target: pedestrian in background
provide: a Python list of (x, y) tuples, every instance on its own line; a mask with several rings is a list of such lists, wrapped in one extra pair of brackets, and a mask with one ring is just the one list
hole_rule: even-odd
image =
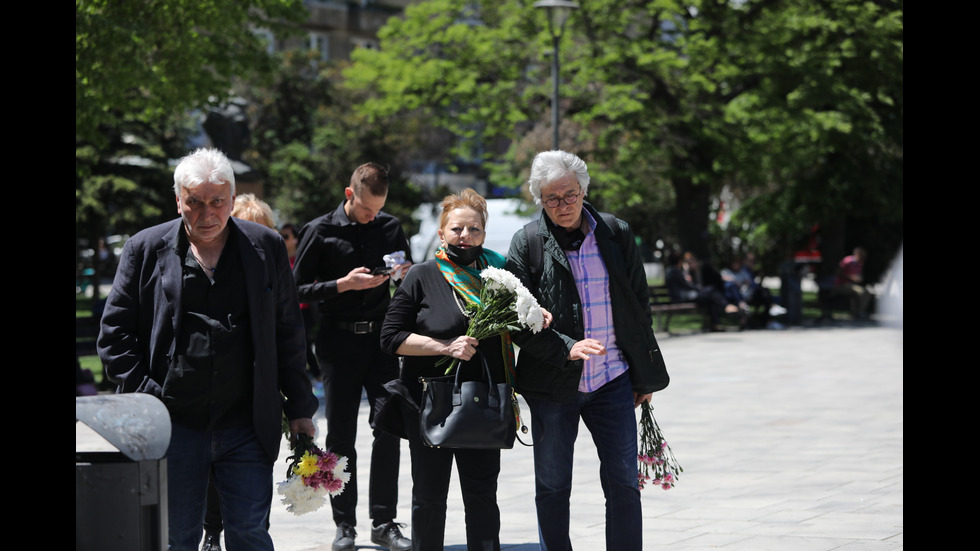
[[(301, 302), (300, 306), (303, 317), (307, 342), (307, 368), (312, 379), (314, 394), (319, 398), (324, 398), (323, 380), (318, 361), (314, 352), (314, 345), (319, 319), (319, 313), (315, 305), (308, 302)], [(280, 233), (284, 239), (289, 257), (290, 266), (294, 268), (299, 241), (300, 228), (291, 223), (284, 223), (280, 229)]]
[(853, 319), (864, 320), (868, 318), (867, 312), (872, 296), (865, 284), (863, 273), (864, 265), (867, 255), (866, 248), (860, 247), (855, 247), (852, 254), (844, 257), (838, 264), (833, 292), (837, 295), (847, 297), (850, 302), (850, 312)]

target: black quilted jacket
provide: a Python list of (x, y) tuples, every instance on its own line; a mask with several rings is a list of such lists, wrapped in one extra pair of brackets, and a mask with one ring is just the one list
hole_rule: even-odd
[[(537, 334), (527, 331), (514, 334), (513, 338), (519, 349), (516, 371), (516, 390), (523, 395), (562, 401), (575, 397), (583, 366), (581, 360), (570, 361), (566, 358), (574, 343), (584, 338), (580, 298), (565, 254), (548, 229), (544, 212), (537, 226), (538, 237), (542, 239), (543, 250), (540, 276), (533, 275), (530, 265), (529, 238), (523, 229), (515, 233), (510, 246), (506, 269), (514, 273), (554, 317), (550, 328)], [(652, 320), (649, 308), (649, 290), (642, 262), (631, 230), (626, 222), (616, 219), (615, 233), (591, 205), (585, 202), (585, 207), (597, 222), (595, 233), (599, 249), (609, 273), (613, 316), (617, 342), (627, 361), (634, 391), (640, 393), (657, 392), (667, 386), (669, 379), (660, 349), (652, 329)]]

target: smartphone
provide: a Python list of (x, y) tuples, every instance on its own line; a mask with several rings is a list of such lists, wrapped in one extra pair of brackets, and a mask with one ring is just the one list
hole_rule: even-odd
[(390, 275), (392, 268), (388, 267), (377, 267), (370, 271), (371, 275)]

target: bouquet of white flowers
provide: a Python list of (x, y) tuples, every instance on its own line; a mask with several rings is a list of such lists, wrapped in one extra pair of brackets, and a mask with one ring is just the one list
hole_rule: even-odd
[[(529, 329), (535, 333), (540, 332), (544, 324), (543, 312), (533, 295), (521, 283), (517, 277), (505, 270), (488, 266), (479, 274), (484, 283), (480, 296), (479, 304), (467, 304), (465, 314), (471, 319), (466, 335), (480, 340), (509, 331)], [(446, 371), (447, 376), (459, 364), (459, 359), (454, 359)], [(448, 356), (438, 362), (449, 360)]]

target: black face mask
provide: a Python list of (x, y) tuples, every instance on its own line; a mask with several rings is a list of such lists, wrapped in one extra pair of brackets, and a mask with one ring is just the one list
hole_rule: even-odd
[(476, 246), (464, 248), (453, 245), (447, 243), (446, 246), (447, 255), (451, 261), (460, 266), (468, 266), (474, 262), (483, 254), (483, 250), (482, 246)]

